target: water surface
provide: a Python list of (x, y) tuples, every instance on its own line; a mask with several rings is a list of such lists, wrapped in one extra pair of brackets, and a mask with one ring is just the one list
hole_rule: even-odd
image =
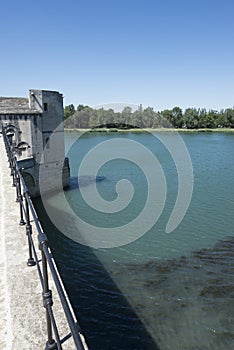
[[(71, 189), (66, 192), (66, 197), (73, 209), (83, 220), (100, 227), (109, 227), (126, 224), (140, 213), (144, 206), (147, 194), (147, 181), (144, 174), (137, 165), (122, 159), (116, 159), (106, 164), (99, 170), (97, 179), (90, 173), (77, 185), (77, 174), (80, 162), (90, 149), (101, 142), (114, 138), (135, 140), (151, 150), (157, 157), (165, 174), (167, 186), (167, 197), (164, 209), (158, 221), (148, 232), (135, 242), (124, 246), (110, 249), (93, 249), (76, 243), (58, 231), (46, 218), (42, 211), (41, 204), (37, 203), (61, 273), (90, 348), (95, 350), (116, 349), (166, 349), (217, 349), (228, 350), (234, 347), (234, 305), (233, 301), (234, 293), (233, 273), (234, 269), (233, 211), (234, 207), (234, 188), (233, 184), (234, 164), (234, 134), (204, 133), (181, 134), (191, 156), (194, 172), (194, 191), (189, 209), (183, 220), (173, 233), (165, 234), (165, 228), (176, 199), (178, 184), (177, 172), (172, 158), (164, 146), (153, 135), (126, 133), (111, 134), (93, 133), (84, 135), (68, 149), (72, 142), (77, 139), (77, 133), (68, 132), (66, 136), (66, 145), (71, 166), (72, 184)], [(98, 212), (87, 205), (81, 196), (80, 187), (92, 189), (96, 187), (103, 198), (112, 202), (116, 197), (116, 183), (123, 178), (128, 179), (134, 185), (134, 196), (130, 205), (120, 213), (108, 214)], [(60, 216), (67, 220), (59, 193), (49, 198), (49, 204), (57, 210)], [(76, 228), (69, 224), (66, 230), (73, 232)]]

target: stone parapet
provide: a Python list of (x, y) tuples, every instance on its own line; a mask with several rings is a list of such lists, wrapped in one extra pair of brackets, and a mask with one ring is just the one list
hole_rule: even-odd
[[(0, 212), (1, 224), (0, 247), (0, 288), (1, 292), (0, 303), (0, 310), (1, 314), (0, 325), (0, 350), (26, 350), (45, 349), (46, 337), (46, 322), (45, 311), (42, 300), (42, 291), (38, 276), (36, 267), (28, 267), (26, 263), (28, 258), (28, 254), (27, 237), (25, 233), (25, 226), (19, 226), (19, 205), (15, 200), (16, 198), (15, 189), (12, 185), (12, 179), (8, 165), (2, 136), (0, 136)], [(50, 275), (50, 289), (52, 289), (54, 305), (53, 309), (60, 333), (62, 337), (69, 333), (67, 322), (54, 284)], [(75, 350), (75, 346), (71, 338), (63, 344), (63, 350)], [(36, 232), (33, 222), (32, 224), (34, 237), (36, 237)], [(85, 348), (87, 348), (84, 341)]]

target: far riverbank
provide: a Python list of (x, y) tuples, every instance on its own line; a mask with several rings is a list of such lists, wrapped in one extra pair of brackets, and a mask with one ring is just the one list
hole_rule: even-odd
[(90, 129), (70, 128), (66, 128), (63, 130), (70, 132), (75, 132), (73, 131), (80, 132), (128, 132), (139, 133), (150, 132), (148, 133), (157, 132), (184, 132), (188, 133), (201, 132), (215, 132), (230, 133), (234, 133), (234, 128), (216, 128), (212, 129), (208, 128), (196, 129), (188, 129), (180, 128), (176, 129), (172, 128), (148, 128), (142, 129), (138, 128), (128, 129), (108, 128), (96, 128)]

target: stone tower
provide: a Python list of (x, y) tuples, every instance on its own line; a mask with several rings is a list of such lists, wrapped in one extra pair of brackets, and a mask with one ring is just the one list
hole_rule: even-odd
[(54, 91), (36, 90), (29, 90), (29, 98), (8, 98), (0, 97), (0, 123), (5, 126), (15, 152), (20, 167), (27, 186), (32, 197), (45, 193), (57, 190), (69, 186), (70, 174), (69, 163), (67, 158), (65, 158), (63, 116), (63, 96), (59, 93)]

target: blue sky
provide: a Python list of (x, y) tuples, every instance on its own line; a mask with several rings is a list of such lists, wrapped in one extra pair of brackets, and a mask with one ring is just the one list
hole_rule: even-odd
[(157, 110), (179, 106), (183, 108), (192, 107), (202, 107), (220, 110), (220, 109), (234, 106), (234, 0), (228, 0), (96, 0), (41, 0), (36, 2), (25, 0), (9, 0), (1, 3), (0, 12), (0, 96), (26, 96), (29, 88), (58, 90), (65, 95), (64, 104), (86, 104), (94, 106), (106, 103), (121, 102), (153, 107)]

